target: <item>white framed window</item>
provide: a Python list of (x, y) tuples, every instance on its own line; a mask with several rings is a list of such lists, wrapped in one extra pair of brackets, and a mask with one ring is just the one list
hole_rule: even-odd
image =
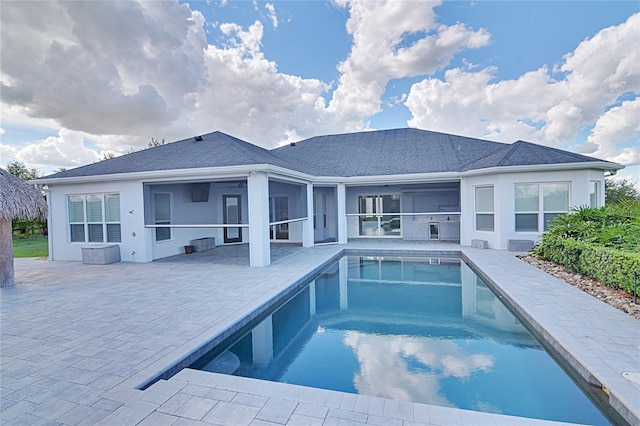
[(494, 222), (494, 187), (492, 186), (481, 186), (475, 187), (475, 201), (476, 223), (476, 231), (488, 231), (493, 232), (495, 227)]
[(600, 182), (596, 181), (591, 181), (590, 184), (589, 203), (589, 207), (594, 208), (600, 207), (601, 206), (600, 197)]
[[(154, 193), (154, 223), (157, 225), (171, 225), (171, 193)], [(155, 228), (155, 233), (156, 241), (165, 241), (171, 239), (171, 227), (162, 227), (160, 228)]]
[(569, 209), (569, 183), (542, 183), (543, 203), (543, 220), (544, 218), (543, 228), (546, 232), (549, 229), (552, 219), (562, 214), (568, 213)]
[(552, 219), (569, 211), (569, 182), (551, 182), (547, 183), (533, 183), (515, 184), (515, 232), (539, 232), (539, 229), (548, 230)]
[(69, 241), (72, 242), (90, 243), (121, 242), (120, 203), (120, 198), (118, 193), (108, 193), (104, 194), (88, 194), (68, 195), (67, 198), (69, 233)]

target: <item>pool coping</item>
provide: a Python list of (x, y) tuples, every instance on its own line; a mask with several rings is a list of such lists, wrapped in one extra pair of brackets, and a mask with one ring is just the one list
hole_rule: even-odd
[[(331, 262), (345, 255), (408, 256), (460, 256), (505, 299), (512, 309), (531, 326), (542, 339), (588, 383), (601, 389), (608, 395), (610, 406), (630, 425), (640, 425), (640, 413), (634, 401), (640, 401), (640, 387), (621, 376), (623, 371), (640, 371), (637, 361), (633, 359), (633, 353), (639, 353), (640, 331), (637, 320), (548, 274), (516, 258), (516, 253), (472, 248), (459, 246), (455, 249), (389, 248), (350, 243), (346, 246), (338, 246), (318, 263), (310, 266), (309, 270), (265, 300), (258, 302), (241, 318), (223, 332), (193, 340), (124, 382), (119, 387), (124, 402), (129, 401), (136, 406), (143, 398), (132, 393), (131, 388), (140, 389), (162, 379), (187, 383), (194, 380), (201, 385), (209, 380), (209, 385), (216, 389), (220, 384), (221, 375), (205, 372), (199, 373), (183, 369), (220, 342), (250, 322), (295, 288), (317, 274)], [(163, 389), (164, 383), (148, 387), (147, 391)], [(562, 310), (563, 321), (558, 321), (558, 309)], [(113, 414), (121, 420), (123, 412)], [(619, 332), (626, 329), (631, 330), (626, 334)], [(236, 384), (241, 390), (247, 387)], [(535, 292), (536, 297), (531, 297), (531, 291)], [(585, 312), (593, 313), (586, 317)], [(241, 381), (251, 379), (237, 378)], [(171, 368), (171, 374), (165, 374)]]
[[(379, 424), (389, 425), (556, 424), (552, 422), (397, 401), (240, 378), (235, 379), (186, 369), (167, 380), (163, 379), (143, 391), (135, 388), (176, 363), (279, 294), (345, 252), (414, 256), (434, 253), (459, 254), (499, 286), (503, 300), (513, 299), (517, 315), (531, 317), (550, 341), (572, 361), (584, 377), (608, 390), (610, 403), (629, 415), (630, 423), (639, 426), (640, 386), (622, 377), (622, 371), (639, 372), (640, 328), (637, 320), (515, 257), (516, 253), (467, 247), (439, 242), (375, 241), (351, 241), (345, 245), (327, 245), (285, 251), (266, 268), (253, 268), (222, 260), (229, 253), (218, 251), (210, 258), (186, 258), (167, 262), (84, 265), (79, 262), (52, 262), (36, 259), (16, 259), (16, 287), (0, 289), (1, 320), (0, 418), (3, 424), (38, 424), (50, 422), (69, 424), (177, 424), (230, 423), (215, 416), (225, 412), (237, 424), (235, 415), (249, 414), (246, 424)], [(276, 413), (289, 413), (287, 419)]]

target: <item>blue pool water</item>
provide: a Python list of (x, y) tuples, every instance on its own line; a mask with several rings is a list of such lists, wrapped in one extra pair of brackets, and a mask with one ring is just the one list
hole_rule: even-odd
[(366, 395), (488, 412), (551, 420), (599, 425), (609, 423), (591, 401), (557, 364), (538, 342), (471, 269), (457, 258), (391, 258), (350, 256), (342, 258), (243, 336), (239, 336), (225, 348), (217, 348), (196, 362), (193, 368)]

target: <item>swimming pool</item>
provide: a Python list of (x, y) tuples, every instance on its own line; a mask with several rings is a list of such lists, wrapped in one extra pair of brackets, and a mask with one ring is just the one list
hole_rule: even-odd
[(527, 417), (593, 424), (608, 424), (606, 419), (527, 330), (496, 297), (489, 287), (464, 263), (453, 257), (429, 258), (351, 256), (342, 258), (272, 312), (264, 315), (252, 330), (231, 338), (228, 345), (216, 348), (191, 366), (199, 369), (380, 397)]

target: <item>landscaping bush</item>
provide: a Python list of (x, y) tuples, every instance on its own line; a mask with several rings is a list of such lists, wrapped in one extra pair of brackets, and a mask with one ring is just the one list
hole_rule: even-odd
[(568, 214), (559, 216), (554, 219), (552, 228), (543, 235), (541, 241), (532, 251), (534, 255), (564, 265), (572, 271), (584, 274), (613, 288), (621, 288), (629, 292), (633, 292), (633, 272), (640, 273), (640, 202), (636, 200), (624, 200), (615, 205), (597, 208), (578, 207)]
[(534, 249), (534, 254), (542, 258), (565, 266), (571, 270), (588, 276), (610, 287), (623, 289), (629, 293), (633, 293), (633, 271), (640, 273), (640, 253), (632, 253), (574, 239), (548, 235), (544, 235), (541, 242)]

